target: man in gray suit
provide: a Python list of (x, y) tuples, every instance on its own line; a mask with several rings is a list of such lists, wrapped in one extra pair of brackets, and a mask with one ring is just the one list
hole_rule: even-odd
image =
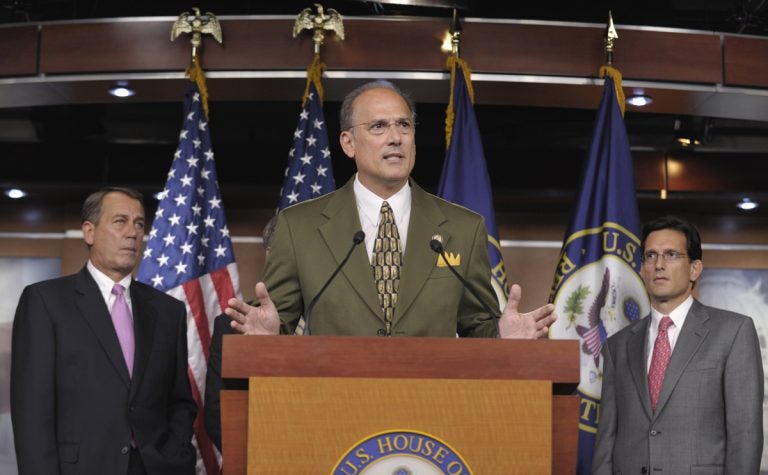
[(634, 323), (611, 337), (603, 350), (604, 360), (601, 411), (593, 463), (593, 474), (635, 473), (704, 474), (758, 474), (763, 444), (762, 410), (763, 392), (763, 373), (759, 344), (753, 321), (747, 316), (706, 306), (693, 299), (690, 293), (703, 269), (701, 243), (697, 230), (689, 223), (674, 217), (664, 217), (645, 224), (642, 235), (642, 276), (651, 299), (651, 315)]
[[(308, 305), (318, 294), (332, 272), (344, 259), (358, 231), (364, 231), (364, 245), (354, 248), (348, 263), (314, 306), (310, 326), (311, 334), (371, 336), (456, 336), (485, 337), (496, 336), (495, 318), (499, 318), (499, 336), (511, 338), (543, 338), (556, 318), (553, 305), (549, 304), (527, 313), (517, 311), (522, 291), (514, 285), (507, 305), (499, 317), (497, 299), (490, 284), (491, 272), (487, 250), (487, 233), (480, 215), (427, 193), (410, 178), (416, 157), (416, 124), (413, 104), (407, 96), (386, 80), (364, 84), (346, 96), (341, 108), (341, 146), (346, 155), (355, 161), (357, 173), (348, 183), (333, 193), (286, 208), (279, 214), (272, 251), (267, 260), (263, 283), (256, 284), (255, 293), (260, 305), (255, 307), (232, 298), (225, 312), (233, 319), (233, 328), (244, 334), (293, 334), (301, 315), (307, 315)], [(431, 240), (442, 240), (448, 263), (430, 249)], [(450, 262), (476, 292), (469, 292), (446, 266)]]

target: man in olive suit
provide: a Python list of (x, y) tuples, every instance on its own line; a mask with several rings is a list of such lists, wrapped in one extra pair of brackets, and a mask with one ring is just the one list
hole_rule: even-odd
[[(415, 163), (415, 112), (411, 100), (390, 82), (376, 81), (359, 87), (347, 96), (342, 104), (340, 142), (345, 153), (356, 162), (357, 173), (347, 184), (333, 193), (289, 207), (280, 213), (271, 252), (266, 265), (264, 282), (256, 285), (257, 307), (232, 298), (226, 313), (233, 319), (232, 326), (242, 334), (292, 334), (301, 316), (305, 316), (310, 334), (374, 336), (496, 336), (495, 318), (499, 316), (497, 299), (490, 283), (491, 270), (487, 253), (487, 234), (481, 217), (475, 213), (425, 192), (409, 177)], [(551, 304), (525, 314), (518, 313), (521, 290), (515, 285), (499, 322), (501, 336), (512, 338), (540, 338), (548, 334), (548, 326), (556, 319)], [(353, 236), (361, 229), (365, 234), (364, 245), (357, 246), (341, 272), (318, 299), (310, 314), (306, 316), (309, 304), (353, 246)], [(477, 298), (450, 272), (446, 264), (452, 264), (475, 291)], [(430, 249), (432, 239), (442, 242), (448, 262)]]

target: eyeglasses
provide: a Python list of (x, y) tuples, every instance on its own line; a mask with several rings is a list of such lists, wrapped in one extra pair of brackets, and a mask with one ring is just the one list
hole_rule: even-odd
[(359, 124), (353, 125), (349, 129), (356, 127), (362, 126), (366, 127), (366, 130), (373, 135), (379, 136), (389, 131), (393, 124), (398, 132), (403, 135), (409, 135), (414, 133), (416, 123), (409, 119), (396, 119), (394, 120), (376, 120)]
[(673, 250), (667, 250), (660, 253), (654, 251), (650, 251), (646, 252), (643, 256), (643, 263), (656, 263), (659, 257), (663, 255), (665, 262), (675, 262), (687, 256), (687, 254), (683, 253)]

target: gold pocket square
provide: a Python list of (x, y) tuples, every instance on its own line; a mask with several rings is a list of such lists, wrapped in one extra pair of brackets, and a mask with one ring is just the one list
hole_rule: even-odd
[[(448, 252), (446, 252), (447, 259), (449, 264), (454, 267), (461, 265), (461, 259), (460, 254), (456, 254)], [(438, 258), (436, 264), (437, 267), (447, 267), (447, 264), (444, 259), (442, 255), (438, 255)]]

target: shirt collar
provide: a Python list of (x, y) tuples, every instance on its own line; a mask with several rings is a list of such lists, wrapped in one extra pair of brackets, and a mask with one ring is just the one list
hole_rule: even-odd
[(365, 187), (359, 180), (359, 176), (355, 174), (354, 190), (358, 208), (362, 216), (371, 223), (378, 224), (381, 207), (384, 201), (388, 202), (398, 223), (406, 216), (410, 216), (411, 194), (411, 188), (408, 182), (397, 192), (385, 200), (380, 197)]
[(662, 314), (654, 308), (651, 309), (652, 324), (653, 328), (657, 328), (662, 317), (669, 316), (672, 320), (676, 328), (681, 328), (693, 303), (693, 297), (689, 294), (687, 298), (667, 315), (666, 314)]
[(89, 260), (87, 264), (87, 269), (95, 281), (106, 302), (108, 302), (111, 294), (112, 289), (115, 283), (121, 284), (126, 289), (125, 296), (126, 300), (130, 300), (130, 294), (129, 289), (132, 281), (132, 277), (130, 274), (126, 276), (118, 282), (114, 282), (111, 278), (95, 267), (95, 265)]

